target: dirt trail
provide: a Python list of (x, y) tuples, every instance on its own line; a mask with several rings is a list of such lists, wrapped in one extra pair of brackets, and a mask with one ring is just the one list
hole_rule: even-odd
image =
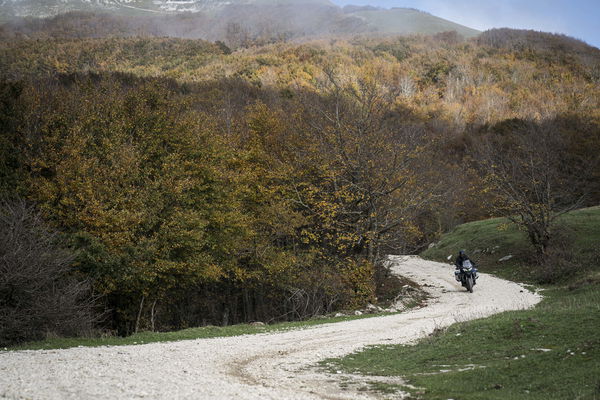
[(529, 308), (542, 299), (515, 283), (482, 274), (473, 294), (469, 294), (453, 279), (453, 267), (413, 257), (392, 257), (393, 271), (425, 285), (432, 298), (428, 306), (399, 314), (324, 325), (289, 332), (130, 346), (69, 349), (65, 350), (0, 352), (0, 398), (17, 399), (249, 399), (374, 399), (377, 394), (340, 389), (340, 375), (329, 375), (311, 367), (322, 359), (346, 355), (367, 345), (409, 343), (432, 332), (435, 328), (444, 327), (458, 321), (483, 317), (507, 310)]

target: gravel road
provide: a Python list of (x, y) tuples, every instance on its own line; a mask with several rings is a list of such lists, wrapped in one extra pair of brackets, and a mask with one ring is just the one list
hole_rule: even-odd
[[(541, 297), (512, 282), (481, 274), (473, 294), (467, 293), (454, 279), (452, 266), (423, 260), (417, 257), (393, 256), (391, 260), (393, 272), (406, 276), (423, 285), (431, 296), (428, 306), (393, 315), (322, 325), (305, 329), (277, 333), (129, 346), (86, 348), (59, 350), (0, 352), (0, 398), (17, 399), (286, 399), (375, 399), (377, 394), (348, 389), (342, 390), (339, 384), (343, 374), (326, 374), (313, 367), (320, 360), (349, 354), (367, 345), (409, 343), (432, 332), (436, 328), (444, 327), (459, 321), (483, 317), (506, 310), (529, 308), (540, 301)], [(351, 377), (351, 381), (360, 386), (360, 377)]]

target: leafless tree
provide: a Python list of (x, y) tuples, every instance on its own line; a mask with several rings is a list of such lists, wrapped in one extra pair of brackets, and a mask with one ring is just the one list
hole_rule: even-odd
[(538, 123), (533, 121), (511, 120), (498, 125), (490, 132), (484, 135), (476, 146), (475, 161), (483, 172), (487, 183), (487, 189), (491, 190), (497, 198), (495, 209), (525, 230), (540, 259), (544, 259), (552, 235), (552, 231), (559, 216), (583, 205), (590, 188), (588, 176), (598, 162), (598, 153), (583, 155), (572, 151), (572, 142), (578, 139), (565, 132), (552, 121)]
[(65, 335), (75, 335), (90, 329), (94, 320), (92, 309), (93, 303), (88, 282), (73, 278), (70, 267), (73, 261), (73, 254), (61, 247), (58, 234), (48, 229), (35, 209), (21, 200), (2, 200), (0, 204), (0, 345), (8, 345), (25, 341), (41, 339), (48, 334)]
[(337, 230), (349, 232), (356, 240), (352, 247), (354, 252), (364, 254), (373, 265), (382, 255), (380, 251), (403, 251), (407, 244), (406, 237), (413, 218), (432, 197), (431, 188), (418, 185), (415, 176), (426, 147), (426, 130), (419, 122), (405, 120), (401, 111), (390, 106), (400, 89), (389, 87), (376, 77), (353, 77), (332, 69), (326, 69), (320, 81), (321, 89), (326, 95), (321, 98), (301, 98), (307, 114), (303, 118), (307, 121), (310, 140), (319, 146), (317, 152), (325, 158), (320, 164), (332, 166), (331, 171), (328, 198), (338, 202), (336, 222)]

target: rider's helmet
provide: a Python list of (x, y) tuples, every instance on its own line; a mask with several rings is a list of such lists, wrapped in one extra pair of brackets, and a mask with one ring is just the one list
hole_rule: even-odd
[(466, 256), (466, 251), (463, 249), (462, 248), (459, 252), (459, 256), (464, 257)]

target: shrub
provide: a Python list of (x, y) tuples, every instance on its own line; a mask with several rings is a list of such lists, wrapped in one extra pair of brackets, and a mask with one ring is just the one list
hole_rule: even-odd
[(573, 247), (573, 234), (564, 229), (555, 231), (544, 255), (538, 262), (540, 266), (536, 273), (536, 280), (542, 284), (553, 284), (565, 280), (578, 271), (582, 267), (576, 258)]
[(70, 265), (73, 259), (72, 254), (60, 246), (58, 234), (48, 229), (35, 209), (21, 200), (2, 200), (0, 204), (0, 347), (27, 341), (41, 339), (48, 335), (71, 335), (80, 334), (91, 329), (93, 321), (92, 302), (88, 282), (77, 279), (70, 274)]

